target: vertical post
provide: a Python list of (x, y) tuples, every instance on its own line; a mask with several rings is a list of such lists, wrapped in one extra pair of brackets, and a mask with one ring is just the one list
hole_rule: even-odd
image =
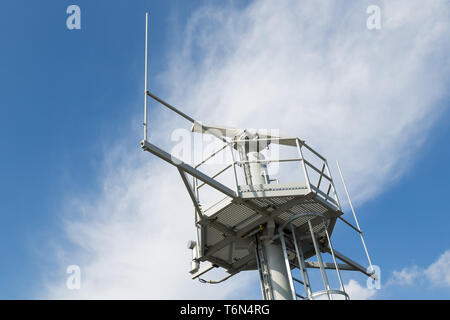
[(282, 230), (279, 234), (283, 252), (284, 261), (286, 268), (290, 290), (292, 295), (292, 300), (297, 300), (294, 286), (291, 272), (290, 267), (285, 240), (283, 231)]
[(325, 222), (325, 220), (323, 220), (323, 224), (326, 235), (330, 249), (331, 253), (335, 266), (341, 289), (341, 290), (345, 292), (344, 284), (343, 283), (339, 269), (335, 256), (333, 247), (331, 241), (328, 231), (327, 226)]
[(302, 276), (305, 288), (306, 295), (308, 299), (312, 299), (311, 296), (312, 296), (312, 292), (309, 279), (304, 261), (304, 258), (303, 251), (300, 244), (297, 240), (294, 227), (292, 224), (290, 224), (291, 230), (293, 236), (293, 240), (296, 252), (297, 258)]
[(326, 292), (327, 291), (328, 296), (332, 301), (332, 298), (329, 292), (330, 288), (328, 280), (324, 266), (322, 258), (315, 234), (311, 222), (311, 220), (308, 220), (308, 224), (314, 247), (317, 257), (319, 264), (322, 277), (325, 287)]
[(371, 268), (371, 272), (375, 272), (374, 271), (370, 257), (365, 243), (363, 235), (358, 222), (356, 214), (349, 195), (341, 169), (338, 161), (336, 160), (337, 165), (338, 169), (346, 194), (350, 206), (355, 220), (356, 225), (358, 229), (363, 246), (368, 259), (369, 264)]
[(308, 192), (311, 192), (311, 189), (310, 182), (306, 167), (304, 160), (303, 154), (301, 150), (301, 147), (299, 143), (299, 139), (298, 138), (294, 139), (296, 140), (297, 149), (299, 153), (299, 157), (301, 158), (302, 166), (303, 171), (305, 176), (308, 189)]
[(146, 11), (146, 20), (145, 41), (145, 77), (144, 104), (144, 133), (144, 141), (147, 141), (147, 104), (148, 98), (147, 99), (148, 84), (148, 14)]
[(240, 197), (239, 186), (236, 169), (236, 162), (233, 151), (233, 144), (232, 142), (229, 144), (230, 148), (231, 155), (232, 161), (233, 171), (234, 175), (236, 196), (239, 197)]
[[(193, 192), (197, 202), (198, 202), (199, 206), (200, 204), (198, 195), (197, 178), (193, 177), (192, 182), (193, 180)], [(200, 219), (200, 214), (201, 213), (197, 212), (196, 208), (194, 208), (195, 212), (195, 218), (196, 224)]]
[(335, 186), (333, 178), (327, 162), (325, 159), (324, 165), (325, 164), (328, 176), (331, 178), (330, 184), (332, 185), (335, 199), (339, 207), (339, 209), (341, 209), (341, 205), (339, 199)]

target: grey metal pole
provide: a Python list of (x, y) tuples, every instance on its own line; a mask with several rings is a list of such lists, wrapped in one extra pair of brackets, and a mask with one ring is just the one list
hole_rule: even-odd
[(331, 171), (330, 170), (327, 162), (326, 160), (324, 161), (328, 176), (332, 179), (331, 180), (330, 182), (333, 188), (335, 199), (340, 209), (341, 209), (341, 206), (340, 202), (334, 182)]
[(304, 158), (299, 141), (298, 137), (296, 140), (296, 144), (299, 155), (299, 156), (301, 159), (302, 167), (304, 175), (306, 179), (306, 183), (308, 188), (308, 191), (311, 192), (311, 189), (309, 177), (306, 167)]
[[(271, 239), (267, 239), (263, 240), (260, 240), (260, 244), (265, 254), (266, 262), (269, 273), (273, 296), (273, 300), (292, 300), (295, 295), (291, 288), (288, 271), (285, 264), (285, 256), (282, 248), (279, 244), (271, 242)], [(244, 170), (246, 177), (247, 183), (254, 185), (266, 183), (266, 177), (261, 173), (266, 172), (266, 164), (259, 162), (254, 162), (264, 158), (262, 154), (257, 149), (257, 143), (249, 143), (252, 147), (245, 151), (248, 159), (251, 163), (244, 164), (247, 170)]]
[(144, 141), (148, 140), (147, 139), (147, 103), (148, 97), (147, 99), (148, 83), (148, 14), (146, 11), (146, 20), (145, 41), (145, 81), (144, 100), (145, 98), (144, 107), (145, 108), (144, 115)]
[(264, 240), (266, 241), (262, 241), (262, 245), (266, 253), (267, 263), (268, 268), (271, 281), (273, 296), (273, 300), (292, 300), (295, 295), (296, 294), (292, 292), (286, 267), (285, 263), (285, 259), (282, 248), (277, 243), (273, 243), (269, 240)]
[[(290, 270), (290, 264), (287, 251), (284, 235), (284, 233), (282, 230), (279, 235), (280, 235), (280, 239), (282, 247), (283, 252), (283, 256), (286, 270)], [(296, 300), (295, 290), (293, 281), (292, 274), (289, 272), (287, 272), (290, 290), (292, 296), (292, 300)]]
[(302, 276), (305, 288), (306, 295), (308, 299), (312, 299), (312, 292), (308, 274), (307, 275), (306, 267), (304, 261), (304, 257), (302, 248), (296, 237), (295, 232), (294, 225), (290, 224), (292, 234), (298, 262), (300, 270), (302, 274)]
[(229, 144), (231, 154), (232, 162), (234, 177), (236, 191), (236, 195), (239, 196), (239, 185), (237, 176), (236, 165), (236, 161), (234, 155), (233, 147), (232, 144)]
[(328, 232), (327, 226), (325, 222), (325, 220), (323, 220), (323, 224), (327, 239), (328, 239), (328, 242), (330, 250), (334, 263), (339, 281), (341, 289), (341, 290), (345, 292), (345, 290), (341, 275), (339, 269), (334, 252), (333, 245), (332, 247), (331, 239)]
[(308, 224), (310, 231), (311, 236), (316, 254), (319, 264), (322, 277), (329, 299), (332, 300), (332, 297), (329, 292), (330, 288), (328, 280), (324, 266), (322, 258), (315, 234), (311, 222), (311, 220), (308, 220)]

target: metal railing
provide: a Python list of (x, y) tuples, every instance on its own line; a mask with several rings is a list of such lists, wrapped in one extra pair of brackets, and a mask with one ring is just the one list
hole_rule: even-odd
[[(282, 138), (270, 139), (256, 138), (251, 142), (266, 142), (279, 143), (283, 141), (290, 141), (292, 145), (285, 145), (284, 147), (296, 147), (298, 157), (258, 160), (236, 160), (236, 155), (237, 151), (235, 148), (236, 144), (249, 142), (246, 140), (234, 140), (226, 143), (215, 151), (203, 159), (194, 166), (197, 169), (207, 164), (222, 152), (227, 152), (231, 154), (232, 161), (209, 176), (210, 178), (215, 179), (225, 173), (232, 168), (233, 172), (234, 187), (237, 196), (240, 196), (240, 180), (245, 180), (239, 177), (237, 167), (243, 168), (244, 164), (263, 163), (265, 164), (276, 163), (299, 162), (302, 175), (309, 192), (313, 192), (329, 204), (330, 204), (340, 211), (341, 207), (332, 176), (326, 159), (304, 142), (298, 138)], [(199, 190), (207, 184), (204, 182), (199, 182), (197, 178), (193, 176), (193, 184), (198, 200), (200, 196)], [(304, 155), (303, 148), (309, 151), (316, 159), (306, 159)], [(311, 181), (311, 175), (317, 175), (317, 181)], [(320, 170), (313, 162), (319, 162)], [(243, 172), (240, 172), (243, 176)]]

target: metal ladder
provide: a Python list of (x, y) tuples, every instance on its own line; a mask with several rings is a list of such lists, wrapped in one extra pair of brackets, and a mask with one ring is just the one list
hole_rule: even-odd
[(259, 272), (262, 295), (264, 300), (273, 300), (273, 294), (269, 271), (267, 267), (265, 252), (259, 242), (258, 235), (255, 235), (256, 253), (257, 260), (256, 258), (257, 265)]
[[(293, 300), (301, 299), (306, 300), (313, 300), (317, 297), (327, 295), (329, 300), (333, 300), (333, 295), (343, 295), (347, 301), (349, 298), (345, 290), (340, 273), (326, 225), (325, 219), (323, 219), (323, 227), (324, 227), (330, 250), (341, 288), (340, 290), (335, 290), (331, 289), (329, 283), (321, 253), (319, 247), (317, 239), (310, 220), (307, 222), (317, 258), (322, 278), (325, 288), (324, 290), (315, 292), (313, 294), (311, 287), (303, 252), (301, 244), (298, 240), (295, 233), (294, 226), (292, 222), (297, 219), (306, 215), (312, 215), (316, 216), (321, 214), (311, 213), (301, 213), (293, 216), (284, 224), (279, 229), (279, 236), (284, 256), (286, 267), (288, 271), (288, 276)], [(291, 234), (291, 242), (295, 251), (296, 261), (298, 263), (290, 262), (287, 250), (286, 239), (288, 235), (284, 233), (285, 227), (289, 227)], [(296, 292), (294, 281), (302, 285), (305, 290), (305, 295), (302, 295)], [(292, 275), (292, 271), (296, 269), (299, 270), (302, 276), (301, 280)]]

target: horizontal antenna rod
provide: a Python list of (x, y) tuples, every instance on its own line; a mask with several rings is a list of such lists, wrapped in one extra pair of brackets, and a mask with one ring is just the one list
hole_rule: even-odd
[(195, 122), (195, 120), (189, 116), (179, 110), (168, 103), (164, 101), (158, 97), (147, 91), (147, 95), (165, 106), (176, 113), (183, 117), (187, 120), (193, 123)]

